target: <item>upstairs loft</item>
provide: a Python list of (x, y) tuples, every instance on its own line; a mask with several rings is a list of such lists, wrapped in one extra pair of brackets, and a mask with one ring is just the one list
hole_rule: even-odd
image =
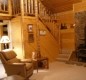
[[(29, 14), (29, 13), (35, 15), (35, 11), (34, 13), (35, 9), (34, 11), (34, 4), (35, 6), (34, 1), (36, 0), (28, 0), (30, 1), (26, 0), (0, 0), (0, 16), (3, 16), (4, 18), (4, 16), (8, 18), (6, 19), (12, 18), (14, 16), (22, 14), (24, 15)], [(23, 12), (24, 13), (22, 13), (22, 12)]]
[(50, 11), (42, 4), (40, 0), (0, 0), (0, 18), (1, 20), (6, 19), (10, 19), (16, 16), (21, 16), (19, 15), (24, 16), (28, 16), (35, 17), (39, 15), (39, 14), (43, 16), (47, 16), (48, 15), (52, 17), (52, 14), (54, 14)]

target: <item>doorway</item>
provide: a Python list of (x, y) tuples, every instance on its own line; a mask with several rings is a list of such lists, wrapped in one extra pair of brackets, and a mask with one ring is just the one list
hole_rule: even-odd
[[(8, 30), (9, 26), (8, 23), (9, 25), (9, 20), (0, 20), (0, 41), (3, 35), (4, 36), (9, 36), (9, 31)], [(4, 43), (0, 43), (0, 50), (4, 50), (5, 48), (5, 44)], [(9, 43), (7, 43), (7, 48), (9, 48)]]

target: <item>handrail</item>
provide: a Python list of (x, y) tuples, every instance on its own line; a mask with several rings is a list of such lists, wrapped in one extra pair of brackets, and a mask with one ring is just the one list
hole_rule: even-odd
[(47, 28), (56, 39), (57, 39), (57, 38), (59, 34), (57, 27), (57, 20), (51, 16), (56, 16), (54, 15), (42, 4), (40, 0), (38, 2), (38, 16), (42, 22), (46, 25)]

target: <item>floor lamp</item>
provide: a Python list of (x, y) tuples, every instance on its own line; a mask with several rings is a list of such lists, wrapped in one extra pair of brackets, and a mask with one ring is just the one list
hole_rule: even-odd
[(6, 36), (2, 36), (0, 42), (0, 43), (4, 44), (4, 49), (7, 49), (8, 48), (7, 44), (11, 42), (10, 41), (9, 37), (5, 35)]

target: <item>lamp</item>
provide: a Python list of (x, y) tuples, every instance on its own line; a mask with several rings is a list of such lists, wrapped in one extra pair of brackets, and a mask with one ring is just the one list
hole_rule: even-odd
[(7, 49), (8, 48), (7, 43), (10, 43), (10, 41), (9, 37), (5, 35), (6, 36), (2, 36), (0, 42), (1, 43), (5, 44), (4, 45), (4, 48)]

